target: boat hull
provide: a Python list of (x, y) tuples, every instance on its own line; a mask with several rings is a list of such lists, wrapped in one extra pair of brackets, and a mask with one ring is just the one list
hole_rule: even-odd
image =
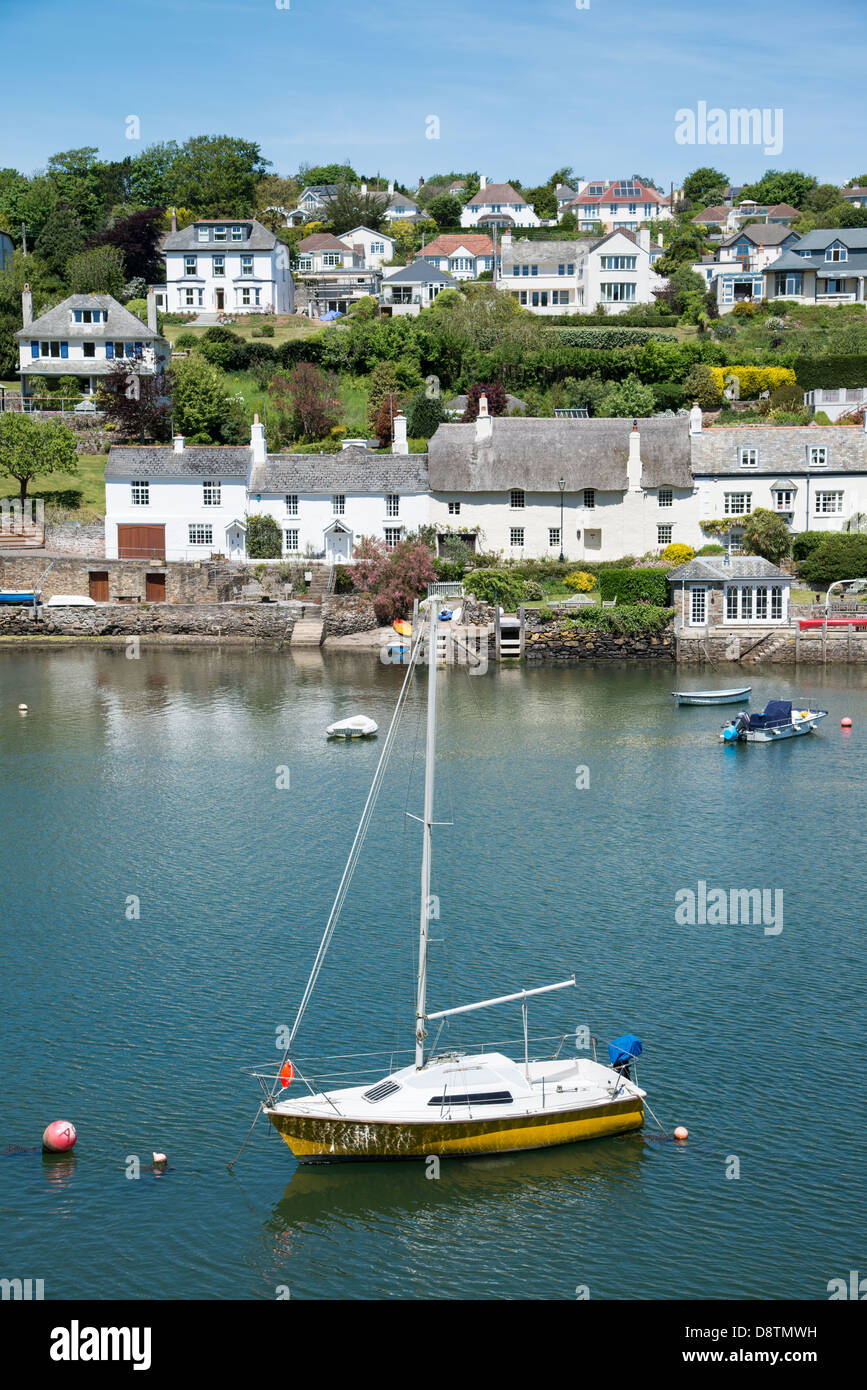
[(751, 686), (732, 690), (705, 692), (671, 692), (678, 706), (683, 705), (715, 705), (733, 703), (749, 698), (751, 691)]
[(624, 1133), (641, 1128), (645, 1120), (642, 1098), (631, 1096), (619, 1101), (565, 1111), (465, 1120), (409, 1122), (393, 1121), (368, 1122), (329, 1116), (289, 1115), (272, 1111), (265, 1113), (300, 1163), (421, 1159), (431, 1157), (471, 1157), (537, 1149)]

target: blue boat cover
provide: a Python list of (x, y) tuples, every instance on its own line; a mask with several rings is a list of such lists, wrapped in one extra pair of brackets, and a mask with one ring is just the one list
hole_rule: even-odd
[(609, 1059), (612, 1066), (629, 1060), (630, 1057), (636, 1057), (642, 1054), (642, 1043), (636, 1035), (626, 1034), (608, 1043)]
[(790, 722), (792, 706), (791, 702), (779, 700), (773, 700), (768, 702), (763, 713), (750, 715), (750, 728), (756, 728), (771, 727)]

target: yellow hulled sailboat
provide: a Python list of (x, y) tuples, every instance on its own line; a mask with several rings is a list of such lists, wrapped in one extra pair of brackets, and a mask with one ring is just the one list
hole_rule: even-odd
[[(397, 705), (350, 854), (277, 1076), (255, 1072), (265, 1096), (261, 1109), (301, 1163), (489, 1155), (545, 1147), (624, 1133), (643, 1126), (644, 1095), (632, 1073), (642, 1043), (628, 1033), (608, 1045), (609, 1066), (588, 1057), (559, 1056), (564, 1039), (555, 1056), (544, 1061), (529, 1058), (528, 999), (575, 986), (575, 978), (431, 1013), (427, 1007), (427, 967), (433, 834), (437, 680), (435, 601), (427, 601), (427, 623), (420, 623)], [(428, 662), (427, 713), (424, 806), (420, 821), (423, 838), (414, 1062), (360, 1085), (317, 1091), (290, 1059), (295, 1038), (335, 928), (381, 784), (413, 672), (426, 646)], [(428, 1024), (509, 1002), (522, 1004), (524, 1056), (517, 1061), (501, 1052), (443, 1052), (426, 1055)], [(284, 1099), (288, 1081), (295, 1079), (307, 1085), (308, 1094)]]

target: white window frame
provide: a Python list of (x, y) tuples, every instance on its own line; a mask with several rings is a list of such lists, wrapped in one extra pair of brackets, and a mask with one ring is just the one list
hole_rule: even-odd
[(583, 489), (583, 504), (584, 509), (591, 510), (596, 508), (596, 490), (592, 488)]
[(815, 516), (843, 515), (844, 510), (844, 491), (840, 490), (824, 490), (815, 492)]
[(399, 516), (399, 509), (400, 497), (396, 494), (386, 494), (386, 516), (390, 518), (394, 518)]
[(807, 445), (807, 462), (809, 468), (822, 468), (824, 469), (828, 467), (828, 445)]
[(658, 492), (658, 506), (665, 509), (673, 507), (673, 489), (661, 488)]
[(752, 494), (748, 492), (724, 492), (724, 517), (743, 517), (749, 515), (752, 509), (751, 504)]
[(560, 545), (560, 526), (556, 527), (549, 527), (549, 548), (558, 548)]
[(794, 511), (794, 489), (775, 489), (773, 493), (774, 501), (774, 511), (781, 513), (789, 513)]
[(334, 516), (343, 516), (345, 513), (345, 494), (334, 494), (332, 497), (332, 508)]
[(391, 550), (402, 540), (403, 526), (392, 527), (387, 525), (384, 529), (384, 536), (386, 547)]
[(726, 624), (782, 623), (786, 621), (786, 603), (784, 586), (766, 582), (740, 584), (736, 583), (727, 584), (724, 589), (723, 605)]
[(699, 585), (690, 587), (690, 596), (689, 625), (694, 626), (705, 626), (707, 622), (708, 602), (708, 595), (707, 586)]
[(742, 469), (757, 469), (759, 465), (759, 450), (757, 446), (741, 446), (738, 451), (739, 467)]
[(188, 544), (191, 546), (213, 546), (213, 526), (208, 523), (192, 522), (188, 524)]
[[(669, 524), (657, 524), (657, 544), (661, 546), (666, 546), (672, 543), (673, 525)], [(665, 536), (663, 533), (667, 533)]]
[(130, 486), (131, 491), (130, 496), (131, 505), (140, 506), (147, 506), (150, 504), (149, 493), (149, 480), (132, 480)]
[(293, 528), (284, 528), (283, 535), (284, 540), (283, 547), (285, 553), (297, 553), (300, 549), (299, 539), (300, 537), (300, 530), (297, 526)]
[(292, 516), (299, 516), (299, 501), (298, 494), (285, 494), (286, 514)]
[(218, 480), (205, 480), (202, 485), (203, 487), (203, 506), (221, 506), (221, 482)]
[(448, 511), (449, 515), (460, 515), (461, 511), (461, 501), (448, 501)]

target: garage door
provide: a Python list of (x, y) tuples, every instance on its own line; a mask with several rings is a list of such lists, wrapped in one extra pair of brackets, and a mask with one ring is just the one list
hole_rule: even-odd
[(165, 558), (165, 525), (130, 525), (118, 524), (118, 557), (122, 559), (136, 559)]

